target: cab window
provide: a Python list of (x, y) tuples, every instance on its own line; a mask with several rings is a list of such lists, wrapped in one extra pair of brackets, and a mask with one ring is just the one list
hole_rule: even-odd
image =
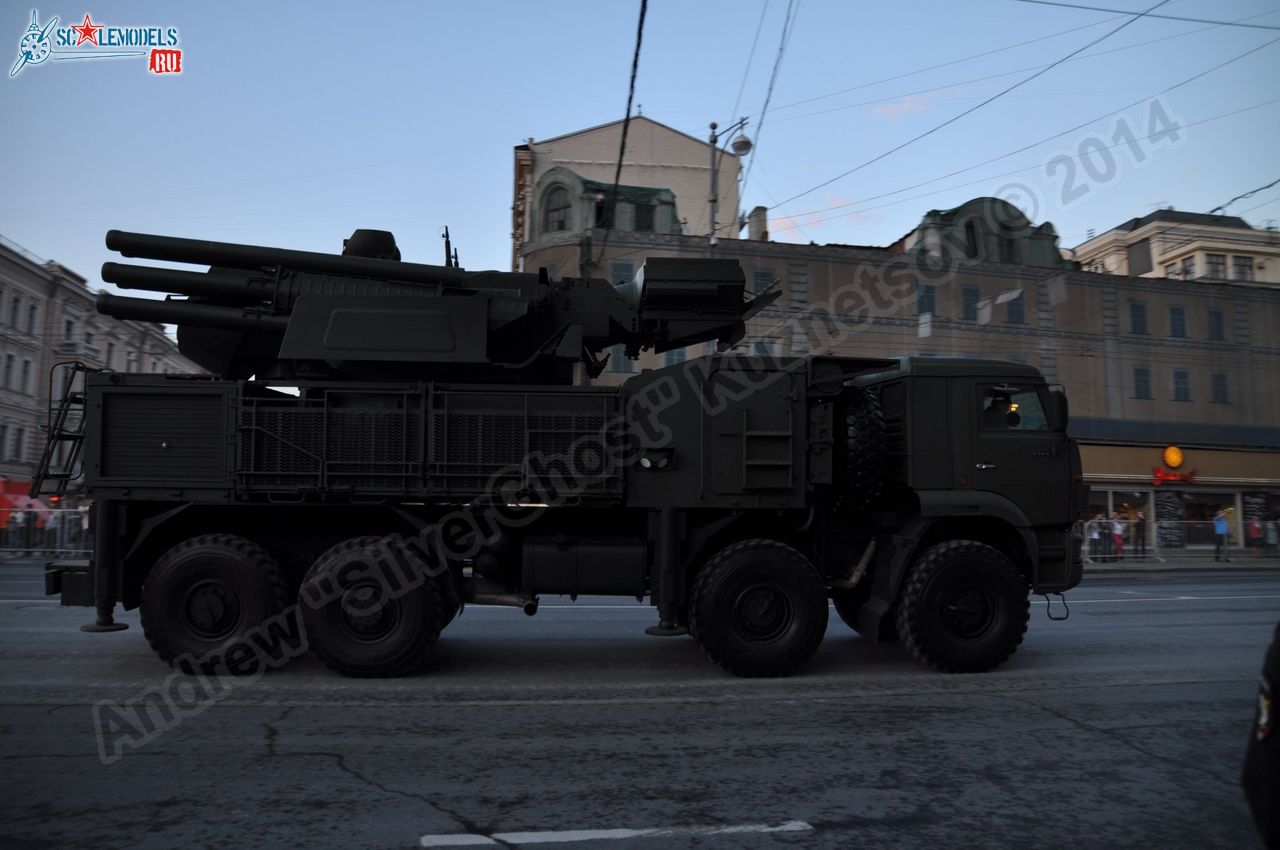
[(1021, 431), (1050, 429), (1044, 405), (1037, 387), (1005, 384), (979, 386), (978, 398), (983, 430), (1008, 430)]

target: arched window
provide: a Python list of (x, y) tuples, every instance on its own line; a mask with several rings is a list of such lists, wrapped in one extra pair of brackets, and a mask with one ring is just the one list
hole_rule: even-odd
[(563, 187), (558, 186), (551, 190), (547, 195), (544, 201), (543, 222), (543, 233), (551, 233), (569, 230), (569, 214), (571, 205), (568, 191)]

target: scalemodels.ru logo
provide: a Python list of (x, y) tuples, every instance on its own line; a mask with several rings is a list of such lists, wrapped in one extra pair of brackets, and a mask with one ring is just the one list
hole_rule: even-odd
[(88, 12), (79, 25), (55, 28), (59, 20), (56, 15), (42, 25), (39, 21), (38, 10), (32, 10), (31, 23), (19, 42), (17, 58), (9, 74), (13, 79), (27, 67), (39, 65), (49, 60), (121, 59), (147, 57), (148, 71), (157, 74), (180, 74), (182, 70), (182, 52), (179, 48), (179, 30), (175, 27), (123, 27), (94, 22)]

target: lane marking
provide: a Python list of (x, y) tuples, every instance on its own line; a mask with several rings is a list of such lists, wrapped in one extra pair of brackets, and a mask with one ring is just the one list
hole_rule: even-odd
[(704, 836), (755, 833), (810, 832), (815, 828), (804, 821), (789, 821), (778, 825), (750, 824), (719, 826), (650, 828), (646, 829), (599, 829), (494, 833), (490, 835), (461, 833), (449, 834), (427, 834), (420, 837), (420, 846), (425, 847), (476, 846), (496, 846), (503, 843), (516, 845), (635, 839), (640, 838)]
[[(1077, 599), (1067, 598), (1068, 604), (1072, 605), (1088, 603), (1113, 603), (1117, 602), (1130, 603), (1189, 601), (1214, 601), (1268, 599), (1279, 599), (1280, 595), (1242, 595), (1238, 596), (1216, 596), (1204, 597), (1186, 596), (1142, 598), (1124, 598), (1108, 599), (1104, 598), (1088, 599)], [(1037, 604), (1045, 604), (1043, 600), (1031, 600)]]

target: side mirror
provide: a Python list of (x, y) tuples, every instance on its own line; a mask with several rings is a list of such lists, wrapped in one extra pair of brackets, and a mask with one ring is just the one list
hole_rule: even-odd
[(1069, 421), (1069, 406), (1065, 391), (1061, 389), (1055, 389), (1050, 392), (1051, 406), (1051, 414), (1053, 427), (1057, 430), (1066, 432)]

